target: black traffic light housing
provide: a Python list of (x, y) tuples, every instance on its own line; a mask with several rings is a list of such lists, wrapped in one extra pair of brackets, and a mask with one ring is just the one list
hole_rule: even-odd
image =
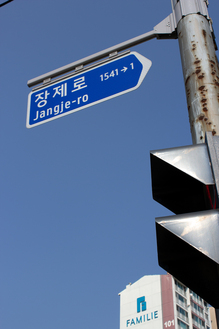
[(219, 308), (219, 211), (218, 207), (219, 157), (219, 136), (214, 136), (210, 133), (206, 133), (206, 144), (202, 144), (163, 150), (151, 151), (151, 163), (152, 185), (153, 198), (173, 212), (178, 215), (159, 218), (156, 218), (156, 228), (159, 265), (195, 292), (215, 308)]
[(206, 144), (200, 144), (189, 146), (162, 150), (150, 151), (151, 161), (152, 185), (153, 198), (174, 213), (178, 214), (211, 209), (216, 206), (215, 182), (213, 177)]

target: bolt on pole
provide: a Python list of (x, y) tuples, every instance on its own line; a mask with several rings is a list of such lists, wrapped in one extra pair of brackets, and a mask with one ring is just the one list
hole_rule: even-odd
[(208, 4), (207, 0), (171, 0), (173, 9), (175, 15), (180, 52), (185, 86), (190, 125), (193, 144), (205, 143), (205, 133), (210, 131), (214, 135), (219, 135), (219, 69), (218, 60), (215, 51), (217, 49), (213, 31), (207, 8)]

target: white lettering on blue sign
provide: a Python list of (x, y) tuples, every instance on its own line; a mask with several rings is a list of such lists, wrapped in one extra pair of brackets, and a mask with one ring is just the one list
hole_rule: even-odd
[[(40, 117), (41, 119), (47, 117), (55, 116), (62, 113), (66, 108), (68, 111), (69, 107), (70, 109), (71, 103), (70, 101), (66, 101), (65, 104), (62, 100), (61, 104), (56, 105), (52, 108), (49, 108), (45, 110), (37, 111), (36, 112), (36, 117), (32, 120), (34, 121), (38, 120)], [(81, 96), (72, 101), (72, 105), (74, 103), (78, 104), (85, 103), (88, 101), (88, 95), (84, 95), (82, 96)]]
[(27, 120), (27, 127), (30, 128), (35, 126), (52, 120), (88, 107), (94, 105), (138, 88), (143, 80), (151, 65), (151, 61), (133, 51), (132, 53), (122, 56), (108, 62), (101, 64), (82, 73), (67, 77), (63, 77), (63, 80), (58, 82), (54, 82), (46, 86), (42, 86), (37, 90), (31, 92), (28, 97)]

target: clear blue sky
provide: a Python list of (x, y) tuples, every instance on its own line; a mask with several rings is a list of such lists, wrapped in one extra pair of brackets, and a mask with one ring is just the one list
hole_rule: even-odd
[[(119, 97), (31, 129), (26, 129), (27, 96), (30, 90), (27, 86), (28, 80), (67, 64), (149, 31), (171, 12), (171, 0), (108, 0), (15, 0), (0, 9), (0, 42), (1, 46), (0, 83), (1, 108), (0, 115), (0, 192), (1, 225), (0, 233), (0, 329), (71, 329), (98, 328), (111, 329), (119, 328), (119, 294), (129, 282), (134, 282), (144, 275), (165, 273), (158, 265), (155, 228), (155, 217), (168, 215), (169, 211), (152, 200), (150, 164), (150, 150), (188, 145), (192, 143), (191, 138), (180, 58), (177, 40), (152, 40), (131, 49), (152, 60), (152, 66), (142, 84), (137, 90)], [(219, 35), (219, 2), (210, 0), (209, 12), (214, 24), (215, 34)]]

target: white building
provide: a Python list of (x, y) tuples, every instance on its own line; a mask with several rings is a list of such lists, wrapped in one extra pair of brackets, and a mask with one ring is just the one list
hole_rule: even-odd
[(209, 308), (205, 301), (169, 274), (165, 275), (159, 275), (145, 276), (136, 282), (132, 284), (127, 285), (125, 290), (120, 293), (120, 329), (203, 329), (213, 329), (211, 323)]

